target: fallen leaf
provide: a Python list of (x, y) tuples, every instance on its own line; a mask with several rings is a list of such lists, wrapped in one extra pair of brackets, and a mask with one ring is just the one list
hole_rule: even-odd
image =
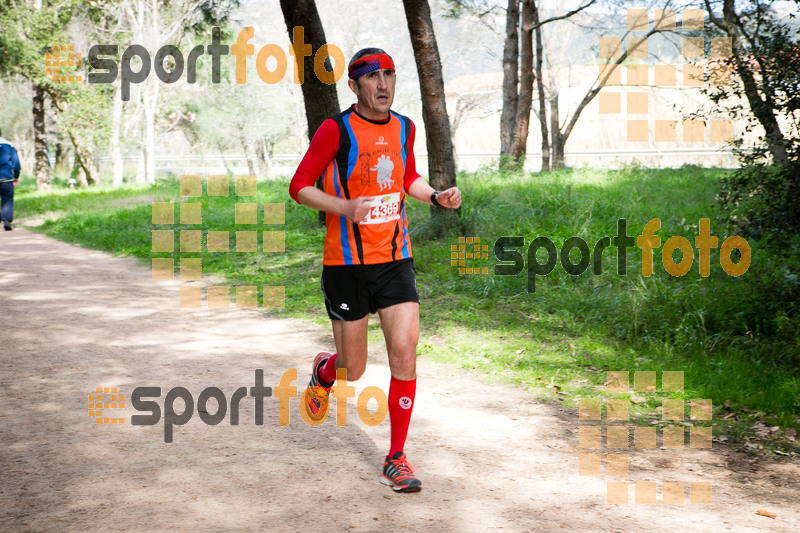
[(516, 354), (522, 354), (524, 353), (526, 349), (524, 347), (523, 349), (518, 350), (517, 349)]
[(724, 420), (725, 420), (729, 419), (737, 414), (736, 412), (733, 412), (728, 414), (721, 418)]
[(762, 421), (758, 421), (754, 424), (753, 429), (755, 434), (760, 437), (766, 437), (769, 433), (769, 429)]
[(631, 401), (636, 404), (645, 403), (646, 401), (646, 399), (645, 398), (633, 395), (630, 398)]
[(762, 516), (768, 517), (774, 519), (778, 518), (776, 517), (778, 516), (765, 510), (758, 510), (756, 514)]

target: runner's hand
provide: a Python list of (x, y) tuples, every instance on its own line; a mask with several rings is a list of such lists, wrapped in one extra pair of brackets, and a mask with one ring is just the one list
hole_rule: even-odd
[(442, 191), (436, 196), (436, 200), (444, 207), (453, 209), (457, 209), (461, 204), (461, 193), (457, 187), (453, 187), (443, 191)]
[(344, 213), (346, 217), (355, 223), (360, 223), (367, 215), (369, 213), (371, 200), (369, 198), (359, 197), (348, 201), (348, 206), (346, 212)]

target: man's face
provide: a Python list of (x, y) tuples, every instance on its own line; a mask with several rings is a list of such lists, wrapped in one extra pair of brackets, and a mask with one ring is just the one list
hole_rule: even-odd
[(357, 96), (358, 104), (358, 111), (363, 115), (372, 120), (381, 120), (385, 119), (392, 104), (395, 90), (395, 72), (390, 69), (379, 69), (368, 73), (355, 80), (349, 80), (349, 86)]

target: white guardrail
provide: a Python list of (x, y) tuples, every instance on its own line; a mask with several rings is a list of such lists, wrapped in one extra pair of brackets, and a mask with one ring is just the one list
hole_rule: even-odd
[[(731, 168), (738, 166), (734, 155), (731, 149), (693, 148), (645, 148), (630, 150), (602, 150), (570, 151), (565, 154), (566, 166), (584, 166), (613, 169), (636, 162), (644, 166), (654, 168), (678, 167), (685, 164)], [(157, 174), (227, 174), (227, 167), (236, 175), (250, 174), (245, 154), (199, 155), (161, 155), (155, 157)], [(495, 166), (500, 156), (496, 153), (456, 153), (458, 170), (477, 171), (488, 166)], [(293, 174), (302, 156), (298, 154), (278, 154), (271, 157), (271, 173), (280, 176)], [(538, 171), (541, 165), (541, 152), (529, 152), (526, 156), (525, 170)], [(128, 173), (138, 164), (139, 156), (124, 156), (123, 161)], [(96, 163), (103, 172), (110, 170), (111, 159), (107, 156), (96, 158)], [(427, 166), (427, 154), (416, 154), (418, 169), (424, 171)], [(258, 168), (255, 156), (249, 159), (258, 173)]]

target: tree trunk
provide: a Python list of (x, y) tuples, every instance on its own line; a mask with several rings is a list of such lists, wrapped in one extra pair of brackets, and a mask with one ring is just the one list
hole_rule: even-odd
[[(303, 72), (304, 80), (301, 86), (304, 99), (306, 115), (308, 126), (308, 137), (310, 141), (323, 121), (341, 111), (335, 84), (327, 84), (318, 79), (314, 71), (314, 55), (320, 47), (326, 43), (324, 29), (314, 0), (279, 0), (290, 39), (294, 42), (294, 27), (304, 28), (304, 42), (311, 45), (311, 55), (305, 58), (303, 62)], [(330, 57), (325, 62), (326, 69), (331, 70)], [(295, 58), (300, 59), (299, 53)]]
[(501, 116), (501, 167), (504, 166), (506, 158), (510, 155), (510, 150), (516, 119), (518, 100), (519, 35), (518, 31), (519, 23), (519, 0), (508, 0), (506, 23), (506, 33), (503, 57), (503, 106)]
[(99, 177), (94, 163), (94, 159), (91, 147), (86, 145), (85, 141), (73, 129), (69, 129), (68, 133), (73, 144), (73, 148), (75, 155), (75, 160), (80, 166), (85, 173), (85, 182), (89, 185), (95, 185), (99, 183)]
[(721, 25), (732, 41), (732, 50), (738, 73), (743, 85), (745, 94), (752, 112), (760, 122), (766, 133), (765, 139), (769, 150), (773, 157), (774, 164), (782, 165), (788, 163), (788, 157), (786, 149), (786, 141), (771, 107), (765, 104), (758, 90), (758, 85), (751, 69), (749, 56), (742, 46), (741, 37), (737, 26), (740, 22), (736, 13), (733, 0), (725, 0), (723, 7), (723, 21)]
[[(313, 58), (319, 48), (327, 43), (323, 26), (314, 0), (279, 0), (290, 39), (294, 44), (294, 31), (295, 27), (304, 28), (304, 42), (311, 44), (311, 56), (305, 58), (303, 62), (303, 74), (304, 80), (301, 86), (308, 128), (308, 137), (310, 141), (324, 120), (341, 112), (335, 84), (326, 84), (317, 77), (314, 71), (314, 62)], [(325, 225), (325, 213), (320, 211), (318, 217), (319, 225)], [(325, 61), (325, 67), (329, 72), (332, 66), (329, 57)], [(321, 176), (317, 181), (317, 188), (322, 189)], [(303, 57), (296, 54), (295, 59)]]
[(34, 138), (35, 172), (37, 186), (37, 190), (49, 190), (51, 187), (51, 170), (47, 152), (45, 124), (45, 114), (44, 103), (46, 96), (46, 91), (44, 87), (35, 83), (33, 86), (33, 105), (32, 109)]
[[(75, 156), (75, 163), (81, 166), (81, 170), (85, 173), (85, 177), (78, 181), (83, 185), (96, 185), (99, 181), (99, 175), (95, 166), (92, 146), (88, 145), (75, 128), (68, 127), (67, 132), (73, 146), (73, 152)], [(69, 108), (63, 92), (51, 86), (49, 94), (56, 108), (63, 113)]]
[(68, 144), (59, 141), (56, 145), (55, 150), (55, 169), (59, 171), (65, 172), (69, 171), (69, 148)]
[(244, 151), (246, 161), (248, 169), (250, 175), (256, 175), (255, 168), (251, 159), (247, 143), (244, 137), (243, 132), (243, 128), (239, 127), (239, 137), (240, 143)]
[(456, 162), (456, 169), (457, 167), (456, 135), (461, 122), (467, 111), (472, 105), (460, 95), (457, 100), (456, 107), (451, 126), (451, 131), (453, 146), (453, 157)]
[(551, 128), (552, 140), (552, 160), (551, 169), (556, 170), (564, 167), (564, 149), (565, 139), (560, 131), (559, 122), (559, 109), (558, 92), (555, 92), (550, 99)]
[[(542, 167), (543, 172), (550, 171), (551, 165), (549, 135), (547, 121), (546, 101), (543, 80), (543, 46), (542, 31), (539, 18), (538, 7), (534, 3), (533, 10), (533, 21), (536, 26), (535, 32), (536, 36), (536, 55), (535, 64), (539, 107), (540, 111), (539, 116), (541, 135)], [(553, 132), (558, 132), (557, 92), (555, 96), (556, 104), (556, 112), (554, 122), (553, 121), (553, 108), (551, 103), (551, 121)]]
[[(455, 167), (449, 117), (447, 113), (440, 57), (432, 23), (428, 0), (403, 0), (413, 50), (417, 67), (421, 95), (423, 118), (425, 126), (430, 184), (435, 190), (442, 190), (456, 186)], [(431, 216), (438, 216), (446, 212), (446, 208), (431, 206)]]
[(120, 134), (122, 123), (123, 102), (119, 93), (119, 82), (116, 82), (115, 89), (113, 95), (111, 128), (111, 132), (109, 144), (109, 153), (112, 163), (112, 186), (117, 187), (121, 186), (123, 181), (123, 162), (120, 143)]
[(225, 158), (224, 152), (221, 143), (217, 142), (217, 146), (221, 156), (223, 164), (228, 175), (232, 174), (232, 172)]
[[(274, 172), (274, 168), (273, 159), (274, 154), (275, 142), (271, 141), (264, 140), (265, 154), (265, 161), (267, 165), (267, 175), (271, 176)], [(321, 185), (321, 179), (320, 182)]]
[(88, 184), (85, 171), (76, 158), (74, 161), (71, 176), (75, 178), (77, 183), (78, 188), (84, 188), (88, 187)]
[[(155, 118), (158, 108), (158, 97), (161, 83), (153, 71), (146, 79), (142, 87), (142, 98), (144, 118), (144, 140), (143, 149), (145, 169), (145, 183), (150, 184), (155, 183), (156, 175), (155, 148)], [(142, 33), (147, 37), (145, 42), (158, 43), (163, 38), (160, 33), (160, 25), (159, 2), (153, 2), (149, 7), (140, 7), (139, 12), (142, 16), (142, 20), (147, 21), (146, 30), (143, 26)]]
[(158, 86), (160, 82), (156, 76), (152, 75), (147, 78), (143, 92), (144, 132), (144, 139), (143, 150), (145, 166), (145, 183), (150, 184), (155, 183), (156, 174), (155, 155), (155, 117), (157, 110), (158, 90)]
[(141, 184), (145, 183), (146, 178), (145, 163), (145, 158), (144, 147), (142, 147), (139, 154), (137, 162), (137, 171), (135, 181)]
[(521, 170), (524, 165), (532, 104), (534, 75), (533, 70), (533, 48), (532, 41), (534, 14), (535, 6), (532, 0), (523, 0), (522, 7), (520, 69), (520, 87), (515, 126), (509, 157), (509, 164), (512, 169)]
[(256, 158), (259, 170), (259, 174), (264, 177), (267, 177), (269, 174), (269, 166), (267, 160), (265, 145), (265, 139), (259, 139), (256, 144)]

